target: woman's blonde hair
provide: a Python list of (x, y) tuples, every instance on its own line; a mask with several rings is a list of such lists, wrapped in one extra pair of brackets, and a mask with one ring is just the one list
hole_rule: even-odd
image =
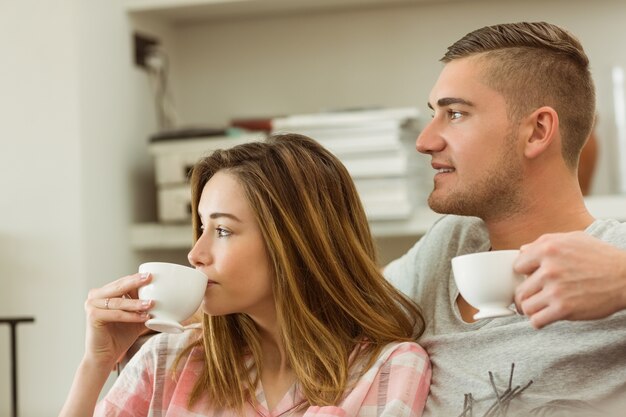
[[(239, 181), (260, 226), (274, 274), (273, 289), (282, 342), (301, 391), (310, 405), (332, 405), (338, 403), (347, 387), (350, 367), (356, 363), (364, 363), (366, 369), (373, 364), (382, 347), (391, 342), (415, 340), (423, 331), (424, 321), (418, 307), (390, 285), (381, 274), (376, 262), (376, 252), (364, 211), (352, 179), (343, 164), (332, 154), (310, 138), (295, 134), (274, 135), (262, 142), (254, 142), (215, 152), (197, 163), (191, 174), (193, 226), (196, 240), (201, 233), (197, 209), (203, 187), (217, 171), (228, 172)], [(241, 411), (245, 403), (253, 398), (262, 368), (259, 334), (254, 322), (245, 314), (214, 316), (204, 314), (203, 339), (191, 347), (202, 345), (206, 364), (193, 390), (190, 404), (206, 393), (212, 405)], [(351, 359), (351, 354), (359, 344), (363, 346)], [(251, 362), (257, 373), (248, 368)]]

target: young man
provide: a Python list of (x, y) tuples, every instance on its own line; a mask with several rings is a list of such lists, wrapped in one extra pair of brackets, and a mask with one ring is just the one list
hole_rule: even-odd
[[(577, 178), (577, 165), (580, 151), (592, 129), (595, 111), (595, 96), (588, 60), (579, 42), (565, 30), (547, 23), (522, 23), (491, 26), (474, 31), (452, 45), (442, 60), (445, 65), (431, 93), (428, 104), (434, 115), (417, 140), (417, 150), (430, 155), (436, 172), (429, 204), (434, 211), (447, 214), (405, 255), (384, 269), (391, 282), (421, 304), (428, 328), (419, 341), (429, 353), (434, 370), (426, 415), (444, 416), (523, 415), (568, 415), (601, 413), (626, 393), (626, 310), (626, 247), (626, 224), (607, 220), (594, 220), (585, 207)], [(473, 321), (475, 310), (459, 294), (452, 275), (450, 259), (461, 254), (523, 247), (515, 268), (529, 277), (516, 291), (517, 308), (527, 315)], [(588, 266), (576, 270), (569, 264), (583, 255)]]

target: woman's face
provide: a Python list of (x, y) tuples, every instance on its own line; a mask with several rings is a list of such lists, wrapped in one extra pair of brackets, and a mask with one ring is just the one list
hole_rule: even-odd
[(261, 231), (241, 186), (234, 175), (219, 171), (204, 186), (198, 206), (198, 211), (203, 230), (202, 234), (188, 255), (189, 263), (207, 275), (209, 279), (202, 306), (205, 313), (212, 315), (224, 315), (234, 313), (245, 313), (255, 318), (275, 311), (272, 283), (272, 271)]

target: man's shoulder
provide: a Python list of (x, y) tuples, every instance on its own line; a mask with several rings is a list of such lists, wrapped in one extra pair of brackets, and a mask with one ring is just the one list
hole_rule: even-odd
[(484, 229), (485, 227), (483, 220), (477, 217), (469, 216), (462, 216), (449, 214), (445, 214), (432, 224), (431, 230), (435, 229), (439, 229), (443, 228), (451, 230), (465, 230), (477, 228), (481, 228)]
[(445, 215), (436, 221), (425, 235), (404, 255), (387, 265), (384, 271), (385, 276), (395, 287), (416, 300), (423, 295), (433, 296), (430, 291), (423, 291), (421, 287), (438, 285), (448, 278), (450, 267), (450, 259), (455, 256), (467, 253), (487, 250), (489, 246), (489, 237), (484, 223), (479, 218), (450, 215)]
[(452, 252), (463, 251), (465, 247), (470, 251), (476, 250), (485, 245), (489, 240), (488, 232), (484, 222), (480, 219), (476, 217), (451, 215), (445, 215), (435, 222), (422, 239), (422, 245), (427, 246), (433, 245), (437, 247), (441, 250), (448, 247)]
[(611, 219), (603, 219), (594, 221), (587, 229), (586, 232), (593, 236), (613, 245), (626, 249), (626, 223)]

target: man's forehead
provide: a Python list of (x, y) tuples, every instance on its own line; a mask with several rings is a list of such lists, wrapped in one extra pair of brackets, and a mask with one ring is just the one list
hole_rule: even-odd
[(445, 65), (431, 91), (429, 98), (429, 107), (442, 107), (453, 104), (461, 104), (473, 106), (477, 105), (481, 98), (495, 94), (500, 94), (485, 84), (483, 72), (485, 68), (481, 66), (480, 61), (473, 57), (469, 57), (451, 61)]

